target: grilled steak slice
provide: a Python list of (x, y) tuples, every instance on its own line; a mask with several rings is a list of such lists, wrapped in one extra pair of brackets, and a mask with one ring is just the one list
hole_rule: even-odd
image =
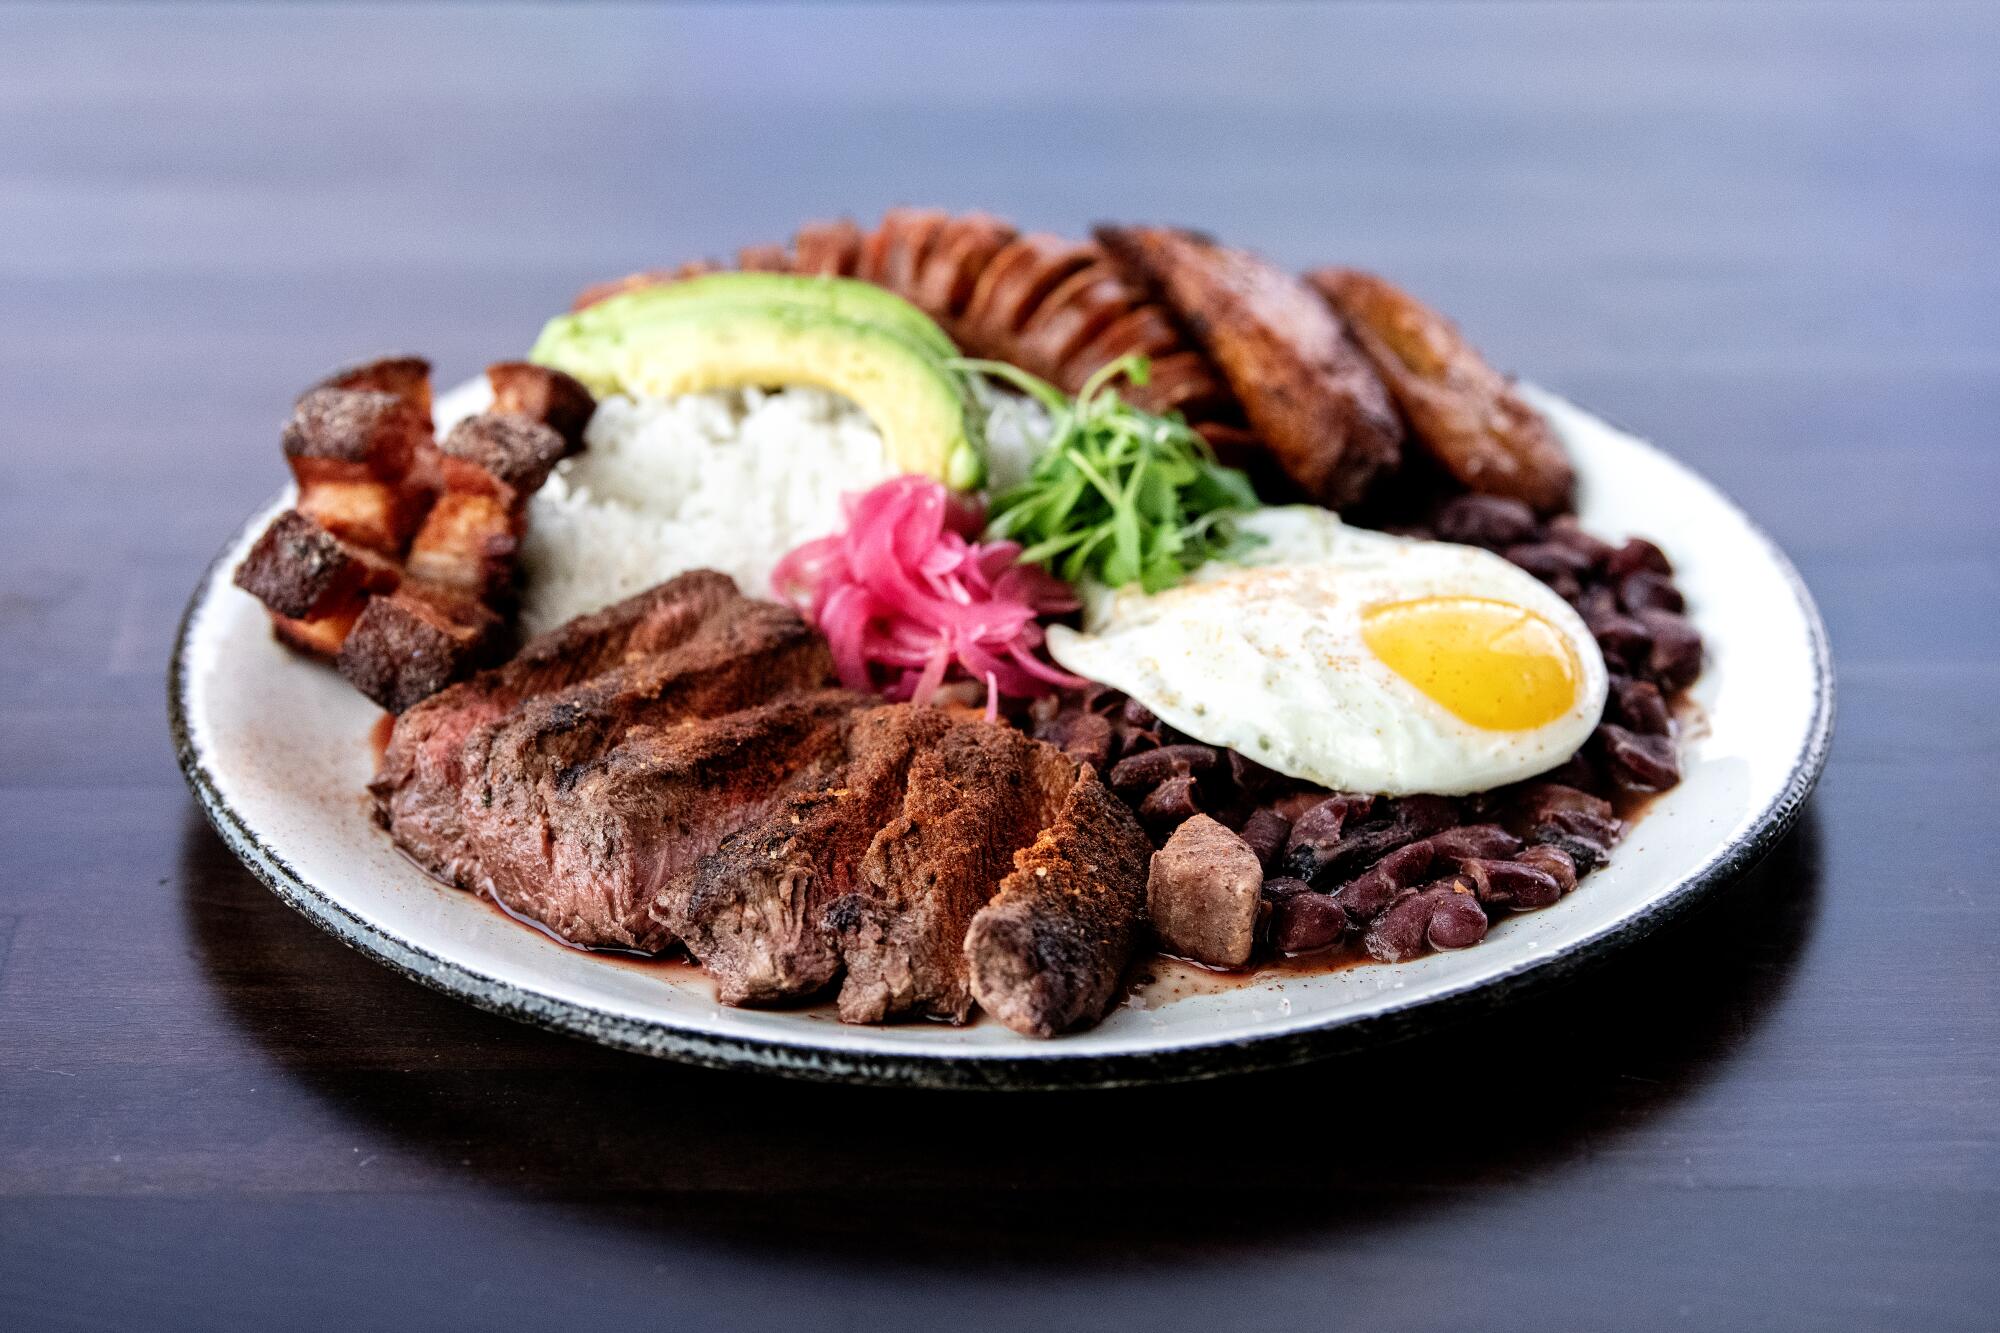
[(744, 825), (685, 877), (664, 883), (654, 905), (654, 917), (681, 940), (718, 982), (721, 999), (728, 1004), (770, 1003), (812, 995), (830, 983), (841, 966), (839, 948), (823, 919), (828, 903), (857, 889), (862, 858), (877, 833), (901, 811), (913, 757), (922, 749), (935, 745), (954, 724), (943, 710), (894, 704), (855, 713), (844, 736), (845, 762), (821, 781), (799, 788), (762, 820)]
[(1385, 385), (1332, 308), (1303, 283), (1250, 252), (1224, 247), (1196, 234), (1168, 228), (1099, 226), (1098, 241), (1133, 275), (1151, 284), (1223, 372), (1281, 477), (1305, 496), (1335, 509), (1350, 504), (1399, 459), (1402, 427)]
[(1055, 819), (1076, 778), (1077, 765), (1053, 746), (1033, 740), (1011, 727), (961, 720), (912, 761), (902, 813), (877, 833), (861, 863), (861, 889), (834, 900), (826, 914), (826, 925), (836, 935), (847, 973), (838, 1000), (844, 1022), (874, 1022), (909, 1011), (963, 1023), (972, 1005), (962, 944), (973, 915), (989, 901), (1017, 851), (1028, 845)]
[[(674, 935), (648, 911), (661, 885), (681, 878), (731, 833), (766, 816), (802, 784), (816, 786), (841, 765), (843, 719), (862, 699), (843, 691), (789, 692), (774, 702), (705, 718), (691, 707), (682, 721), (643, 721), (621, 728), (615, 744), (593, 755), (588, 741), (599, 729), (585, 726), (583, 753), (571, 759), (561, 704), (529, 706), (544, 726), (502, 725), (483, 767), (470, 773), (462, 806), (469, 844), (474, 848), (468, 885), (580, 945), (655, 951), (671, 943)], [(654, 716), (675, 711), (670, 695), (649, 712)], [(468, 761), (482, 746), (477, 735), (467, 743)]]
[(712, 571), (693, 571), (531, 640), (513, 659), (427, 698), (399, 717), (371, 788), (379, 816), (405, 851), (434, 875), (458, 883), (462, 850), (458, 800), (465, 773), (459, 759), (463, 743), (474, 731), (513, 712), (524, 700), (570, 687), (628, 661), (658, 656), (691, 639), (704, 625), (747, 604), (728, 577)]
[(1048, 1036), (1099, 1020), (1113, 1003), (1145, 915), (1145, 885), (1151, 844), (1134, 814), (1087, 768), (1072, 787), (1055, 822), (1031, 846), (1016, 854), (1014, 871), (1002, 882), (998, 895), (975, 915), (964, 942), (972, 992), (980, 1006), (1011, 1029), (1029, 1035)]

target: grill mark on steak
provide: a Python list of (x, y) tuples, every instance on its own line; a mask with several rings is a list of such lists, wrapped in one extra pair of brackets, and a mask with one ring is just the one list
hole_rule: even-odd
[(704, 625), (749, 604), (726, 575), (697, 570), (531, 640), (511, 661), (440, 691), (399, 716), (371, 787), (379, 816), (405, 852), (433, 875), (460, 884), (467, 873), (458, 798), (468, 772), (461, 761), (465, 741), (477, 730), (507, 717), (528, 700), (568, 689), (624, 663), (662, 656), (693, 638)]
[(1015, 870), (1003, 881), (996, 897), (976, 914), (963, 944), (973, 993), (980, 1006), (1011, 1029), (1027, 1035), (1048, 1036), (1099, 1020), (1111, 1005), (1136, 942), (1145, 909), (1145, 881), (1151, 846), (1135, 815), (1088, 769), (1071, 789), (1055, 822), (1028, 848), (1015, 855)]
[(857, 888), (860, 861), (876, 834), (902, 807), (913, 758), (920, 748), (935, 745), (952, 724), (942, 709), (892, 704), (856, 712), (847, 726), (844, 763), (820, 782), (799, 787), (761, 820), (744, 824), (690, 872), (664, 883), (652, 913), (717, 980), (722, 1001), (730, 1005), (763, 1004), (806, 998), (827, 986), (840, 971), (840, 952), (824, 920), (827, 904)]
[(564, 764), (542, 756), (535, 776), (511, 776), (491, 813), (469, 808), (479, 783), (468, 783), (464, 814), (479, 868), (470, 886), (547, 925), (573, 944), (655, 951), (673, 943), (673, 933), (648, 911), (661, 886), (683, 876), (735, 831), (766, 816), (799, 787), (815, 785), (840, 764), (843, 718), (863, 700), (843, 690), (786, 694), (770, 703), (682, 721), (630, 723), (607, 750)]
[(902, 812), (876, 834), (862, 861), (858, 890), (833, 900), (825, 914), (826, 927), (836, 936), (846, 974), (838, 999), (842, 1021), (867, 1024), (910, 1011), (962, 1023), (973, 1006), (962, 943), (973, 915), (990, 900), (1017, 850), (1028, 845), (1053, 822), (1076, 779), (1078, 765), (1055, 748), (1033, 740), (1009, 726), (957, 720), (936, 745), (918, 753), (911, 764)]

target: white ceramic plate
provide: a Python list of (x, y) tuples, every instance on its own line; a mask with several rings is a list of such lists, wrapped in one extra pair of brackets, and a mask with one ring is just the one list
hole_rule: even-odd
[[(1706, 670), (1692, 692), (1707, 725), (1685, 750), (1683, 784), (1659, 799), (1605, 866), (1553, 908), (1500, 921), (1480, 946), (1399, 965), (1358, 967), (1317, 975), (1279, 972), (1237, 987), (1154, 987), (1092, 1030), (1046, 1042), (1021, 1037), (990, 1021), (959, 1028), (928, 1024), (844, 1027), (828, 1009), (762, 1011), (721, 1008), (708, 982), (690, 969), (621, 965), (569, 949), (426, 877), (401, 857), (371, 818), (363, 788), (372, 768), (371, 730), (381, 714), (328, 668), (297, 658), (274, 643), (261, 605), (230, 584), (232, 569), (285, 497), (249, 520), (194, 590), (170, 671), (170, 711), (182, 765), (196, 796), (224, 841), (284, 900), (349, 944), (416, 979), (497, 1012), (639, 1052), (827, 1079), (950, 1086), (1099, 1085), (1185, 1078), (1294, 1062), (1431, 1021), (1468, 1003), (1501, 1001), (1525, 983), (1550, 979), (1649, 930), (1756, 861), (1791, 824), (1824, 763), (1832, 722), (1832, 675), (1825, 633), (1806, 590), (1782, 553), (1721, 493), (1659, 451), (1547, 393), (1529, 391), (1567, 442), (1581, 475), (1580, 517), (1601, 536), (1648, 535), (1669, 553), (1709, 651)], [(484, 385), (466, 386), (438, 402), (440, 423), (479, 408)]]

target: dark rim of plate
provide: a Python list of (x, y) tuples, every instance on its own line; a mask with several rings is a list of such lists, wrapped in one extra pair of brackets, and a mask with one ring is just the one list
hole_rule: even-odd
[(1734, 510), (1785, 578), (1808, 626), (1814, 671), (1814, 711), (1787, 782), (1745, 831), (1640, 909), (1559, 953), (1523, 962), (1504, 974), (1362, 1015), (1261, 1037), (1195, 1043), (1113, 1055), (1065, 1054), (1061, 1039), (1024, 1045), (1022, 1053), (960, 1057), (830, 1050), (805, 1043), (704, 1033), (604, 1012), (534, 992), (449, 960), (367, 921), (299, 874), (223, 797), (188, 725), (186, 659), (195, 622), (215, 587), (217, 573), (271, 506), (260, 510), (227, 542), (204, 572), (179, 622), (167, 680), (169, 721), (180, 767), (208, 821), (232, 852), (279, 898), (343, 942), (406, 977), (500, 1015), (624, 1050), (716, 1068), (751, 1069), (814, 1081), (932, 1088), (1020, 1090), (1117, 1087), (1202, 1079), (1298, 1064), (1397, 1039), (1489, 1009), (1527, 991), (1569, 978), (1674, 919), (1757, 864), (1790, 831), (1826, 762), (1834, 723), (1834, 680), (1828, 636), (1808, 589), (1778, 545), (1711, 484), (1716, 499)]

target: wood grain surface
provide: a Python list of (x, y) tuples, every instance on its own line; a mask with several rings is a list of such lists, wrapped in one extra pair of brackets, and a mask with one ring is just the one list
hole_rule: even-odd
[[(1990, 5), (1486, 4), (1275, 6), (0, 8), (0, 986), (0, 1325), (9, 1328), (902, 1328), (1985, 1329), (2000, 1321), (2000, 833), (2000, 258), (2000, 12)], [(1100, 217), (1193, 221), (1287, 261), (1378, 266), (1451, 311), (1495, 358), (1657, 440), (1728, 489), (1797, 559), (1832, 627), (1842, 711), (1833, 762), (1797, 836), (1715, 907), (1570, 986), (1441, 1035), (1286, 1074), (1148, 1092), (1005, 1098), (840, 1090), (654, 1064), (509, 1024), (392, 977), (292, 915), (230, 858), (187, 798), (167, 740), (161, 687), (171, 630), (198, 572), (243, 515), (282, 480), (275, 432), (292, 394), (329, 365), (389, 347), (429, 353), (447, 383), (526, 345), (541, 319), (588, 279), (785, 235), (799, 220), (903, 201), (979, 206), (1066, 231)]]

